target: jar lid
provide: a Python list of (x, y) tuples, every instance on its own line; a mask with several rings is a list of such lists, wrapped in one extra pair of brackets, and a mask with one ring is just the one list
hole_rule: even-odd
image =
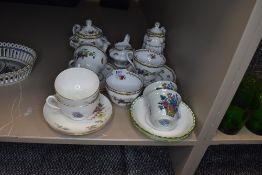
[(149, 29), (148, 30), (147, 32), (148, 36), (152, 36), (165, 37), (165, 33), (166, 31), (164, 27), (162, 27), (164, 26), (160, 27), (160, 23), (158, 22), (156, 22), (153, 28)]
[(90, 38), (97, 38), (102, 36), (102, 31), (101, 29), (97, 27), (92, 24), (92, 20), (88, 19), (87, 21), (86, 19), (86, 25), (82, 27), (83, 28), (76, 33), (79, 35), (81, 36), (79, 37)]
[(124, 40), (121, 42), (119, 42), (115, 44), (115, 48), (119, 50), (131, 50), (132, 48), (132, 47), (129, 42), (130, 41), (130, 37), (129, 34), (126, 34)]

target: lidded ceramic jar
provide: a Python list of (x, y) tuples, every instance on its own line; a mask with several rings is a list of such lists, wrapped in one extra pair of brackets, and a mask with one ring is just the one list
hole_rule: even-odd
[(134, 52), (134, 64), (137, 74), (143, 78), (144, 82), (145, 85), (154, 80), (155, 80), (156, 76), (160, 71), (161, 73), (162, 68), (164, 65), (166, 61), (166, 59), (163, 55), (151, 50), (147, 49), (139, 49)]
[(165, 45), (165, 37), (166, 31), (164, 27), (160, 27), (160, 23), (158, 22), (156, 22), (153, 28), (147, 30), (147, 32), (144, 37), (144, 40), (142, 48), (149, 49), (157, 52), (161, 54), (163, 54), (163, 52)]
[(127, 67), (128, 63), (132, 61), (133, 57), (133, 51), (132, 47), (129, 42), (130, 41), (130, 37), (129, 34), (126, 34), (124, 40), (121, 42), (116, 43), (114, 46), (114, 48), (110, 49), (109, 52), (110, 57), (114, 60), (114, 65), (118, 67), (119, 68), (123, 68)]
[(134, 99), (136, 99), (142, 91), (143, 85), (143, 79), (138, 76), (137, 74), (130, 72), (125, 69), (115, 69), (106, 79), (106, 89), (112, 102), (120, 106), (124, 106), (128, 105), (132, 103)]
[(74, 36), (70, 37), (70, 46), (74, 48), (76, 48), (82, 45), (89, 44), (94, 45), (100, 48), (105, 52), (110, 44), (110, 43), (103, 34), (102, 30), (92, 24), (92, 20), (88, 19), (87, 21), (86, 19), (86, 25), (81, 27), (79, 24), (75, 24), (72, 29), (73, 35)]

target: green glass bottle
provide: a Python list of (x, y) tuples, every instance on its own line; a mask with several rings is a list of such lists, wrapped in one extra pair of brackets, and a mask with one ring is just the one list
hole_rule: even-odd
[(246, 115), (245, 110), (239, 107), (234, 105), (230, 105), (226, 112), (226, 113), (218, 129), (222, 132), (226, 134), (233, 135), (238, 133), (240, 129), (244, 126), (246, 119)]
[(244, 126), (248, 116), (246, 112), (252, 101), (256, 92), (255, 90), (256, 78), (253, 74), (247, 73), (246, 74), (243, 78), (237, 91), (229, 107), (226, 112), (226, 113), (218, 129), (222, 132), (226, 134), (233, 135), (238, 133), (243, 126)]
[(256, 84), (257, 80), (255, 75), (250, 73), (247, 73), (243, 78), (235, 95), (231, 103), (232, 104), (237, 106), (245, 110), (248, 108), (249, 108), (250, 104), (251, 104), (256, 93)]
[(250, 111), (249, 118), (246, 123), (246, 127), (252, 132), (259, 135), (262, 135), (262, 81), (260, 78), (257, 82), (256, 86), (257, 88), (257, 92), (253, 101), (250, 107)]

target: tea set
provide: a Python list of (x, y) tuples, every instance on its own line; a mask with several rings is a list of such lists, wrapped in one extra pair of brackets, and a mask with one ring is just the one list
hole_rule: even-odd
[(99, 81), (98, 77), (94, 72), (90, 70), (85, 68), (76, 67), (74, 68), (70, 68), (63, 71), (57, 76), (54, 83), (56, 94), (48, 96), (45, 103), (43, 111), (44, 117), (45, 119), (51, 127), (65, 134), (74, 135), (81, 135), (90, 133), (102, 128), (109, 120), (112, 114), (112, 106), (109, 100), (104, 95), (100, 94), (99, 89)]
[[(56, 78), (54, 84), (55, 94), (47, 97), (43, 110), (44, 117), (48, 124), (54, 129), (65, 134), (72, 135), (81, 135), (94, 132), (102, 128), (110, 120), (112, 113), (112, 105), (109, 99), (115, 104), (119, 106), (130, 106), (130, 117), (135, 127), (146, 135), (153, 139), (163, 141), (175, 141), (187, 137), (193, 130), (195, 123), (195, 116), (188, 106), (182, 100), (182, 98), (177, 91), (176, 76), (173, 70), (166, 65), (166, 59), (163, 53), (165, 45), (165, 35), (166, 31), (164, 27), (160, 27), (160, 23), (156, 22), (153, 28), (148, 29), (144, 37), (142, 48), (137, 50), (133, 49), (130, 43), (130, 35), (126, 34), (123, 40), (114, 44), (114, 46), (108, 50), (109, 60), (107, 56), (107, 50), (110, 44), (104, 35), (101, 29), (93, 25), (92, 21), (88, 19), (85, 26), (81, 27), (78, 23), (73, 26), (73, 35), (69, 40), (70, 46), (74, 48), (73, 59), (69, 61), (69, 68), (61, 72)], [(105, 91), (107, 96), (103, 95), (100, 91)]]

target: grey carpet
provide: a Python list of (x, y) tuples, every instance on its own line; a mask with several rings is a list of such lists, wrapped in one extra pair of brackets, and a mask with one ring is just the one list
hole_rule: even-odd
[[(173, 175), (175, 174), (171, 166), (171, 161), (166, 147), (138, 146), (99, 146), (77, 145), (36, 144), (20, 143), (0, 143), (0, 175), (138, 175)], [(202, 160), (195, 174), (196, 175), (262, 175), (262, 145), (220, 145), (218, 146), (210, 146)]]
[(262, 145), (218, 145), (216, 146), (210, 146), (204, 156), (195, 174), (196, 175), (262, 175)]
[(137, 174), (146, 175), (173, 175), (174, 173), (171, 167), (171, 162), (166, 147), (149, 147), (127, 146), (97, 146), (75, 145), (63, 145), (41, 144), (11, 143), (0, 143), (0, 174), (3, 175), (76, 175), (129, 175)]

